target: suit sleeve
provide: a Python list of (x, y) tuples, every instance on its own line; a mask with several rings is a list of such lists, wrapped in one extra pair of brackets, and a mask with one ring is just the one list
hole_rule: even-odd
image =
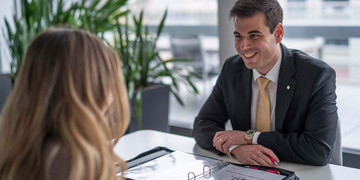
[[(329, 67), (322, 70), (313, 82), (310, 95), (307, 101), (305, 114), (301, 120), (305, 121), (304, 126), (302, 131), (294, 132), (287, 132), (287, 133), (275, 131), (276, 132), (264, 132), (259, 135), (258, 143), (273, 150), (280, 160), (313, 165), (324, 165), (328, 163), (330, 159), (333, 145), (335, 140), (338, 117), (336, 104), (335, 83), (335, 73), (333, 69)], [(284, 124), (292, 119), (285, 119)]]
[(199, 146), (203, 148), (220, 154), (220, 152), (216, 150), (213, 146), (213, 138), (216, 132), (225, 130), (225, 122), (229, 119), (227, 110), (223, 95), (223, 80), (224, 72), (226, 68), (226, 61), (214, 87), (213, 88), (212, 92), (204, 104), (195, 120), (193, 130), (193, 136)]

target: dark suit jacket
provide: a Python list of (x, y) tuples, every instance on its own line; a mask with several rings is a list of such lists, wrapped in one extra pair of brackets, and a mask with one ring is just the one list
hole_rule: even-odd
[[(335, 88), (335, 71), (324, 62), (313, 58), (298, 50), (287, 49), (284, 45), (281, 44), (282, 52), (282, 60), (278, 79), (275, 115), (275, 131), (271, 132), (262, 132), (258, 138), (258, 143), (272, 150), (283, 161), (301, 163), (315, 165), (324, 165), (329, 162), (335, 138), (338, 117), (337, 112)], [(230, 120), (234, 130), (239, 130), (246, 131), (251, 129), (251, 119), (252, 71), (245, 66), (240, 56), (236, 55), (226, 60), (216, 83), (211, 94), (203, 106), (195, 120), (194, 124), (193, 135), (197, 143), (203, 148), (214, 151), (212, 143), (213, 138), (216, 132), (224, 130), (226, 121)], [(286, 88), (290, 85), (290, 89)]]

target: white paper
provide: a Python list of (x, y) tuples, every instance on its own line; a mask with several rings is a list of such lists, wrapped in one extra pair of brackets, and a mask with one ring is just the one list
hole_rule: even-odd
[(228, 165), (224, 167), (212, 174), (210, 178), (206, 177), (200, 178), (198, 179), (217, 180), (280, 180), (284, 178), (286, 176), (272, 173), (260, 170), (257, 170), (243, 167), (234, 165), (232, 164), (228, 164)]
[(229, 163), (206, 157), (176, 151), (171, 153), (137, 166), (136, 166), (125, 171), (124, 176), (131, 179), (141, 180), (164, 179), (181, 180), (192, 179), (201, 180), (199, 179), (216, 180), (240, 180), (244, 179), (249, 180), (277, 180), (281, 179), (285, 176), (275, 174), (264, 171), (252, 169), (244, 167), (234, 165)]
[(202, 173), (204, 165), (210, 166), (209, 165), (215, 164), (219, 161), (217, 160), (200, 156), (196, 156), (189, 154), (175, 151), (175, 152), (169, 154), (153, 160), (132, 168), (124, 172), (124, 176), (128, 178), (139, 180), (145, 179), (149, 180), (154, 179), (187, 179), (189, 172)]

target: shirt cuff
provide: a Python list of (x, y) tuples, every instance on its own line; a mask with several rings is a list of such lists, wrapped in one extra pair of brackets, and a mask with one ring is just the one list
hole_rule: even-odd
[(240, 145), (233, 145), (229, 147), (228, 150), (228, 154), (226, 155), (231, 156), (232, 156), (231, 153), (232, 150), (239, 146)]
[(258, 144), (257, 141), (258, 138), (261, 133), (262, 132), (255, 132), (253, 137), (252, 142), (254, 144)]

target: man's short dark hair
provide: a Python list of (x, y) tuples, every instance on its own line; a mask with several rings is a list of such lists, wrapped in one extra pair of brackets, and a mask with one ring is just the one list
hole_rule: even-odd
[(237, 0), (236, 2), (230, 11), (230, 18), (241, 17), (249, 17), (253, 16), (256, 12), (262, 12), (265, 14), (266, 20), (266, 24), (269, 28), (270, 29), (270, 33), (273, 33), (277, 24), (282, 23), (283, 17), (283, 11), (280, 5), (277, 0)]

